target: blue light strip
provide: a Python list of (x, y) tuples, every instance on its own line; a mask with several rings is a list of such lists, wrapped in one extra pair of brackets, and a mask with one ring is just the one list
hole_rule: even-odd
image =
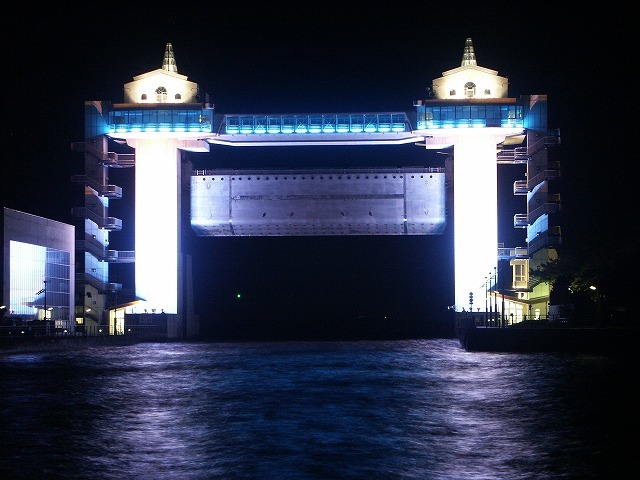
[(500, 127), (505, 128), (524, 128), (523, 107), (520, 105), (462, 105), (417, 106), (417, 130), (432, 129)]
[(501, 120), (498, 124), (492, 125), (488, 125), (486, 121), (481, 119), (467, 120), (462, 119), (460, 120), (428, 121), (417, 121), (417, 130), (430, 129), (464, 128), (483, 128), (488, 126), (506, 128), (524, 128), (524, 122), (521, 118), (520, 120), (512, 119)]
[(123, 109), (113, 110), (108, 113), (108, 133), (162, 132), (185, 132), (212, 133), (212, 126), (211, 111), (206, 109), (150, 109)]

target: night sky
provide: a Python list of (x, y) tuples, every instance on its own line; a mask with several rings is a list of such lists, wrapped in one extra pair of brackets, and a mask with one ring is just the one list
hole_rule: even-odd
[[(172, 42), (179, 72), (199, 84), (201, 93), (208, 93), (217, 113), (290, 113), (414, 111), (413, 100), (426, 98), (428, 85), (444, 71), (459, 66), (466, 37), (473, 39), (478, 64), (509, 78), (509, 97), (541, 93), (549, 96), (549, 128), (561, 128), (563, 243), (568, 247), (589, 241), (613, 245), (615, 240), (630, 236), (635, 226), (636, 189), (630, 116), (636, 110), (631, 13), (563, 7), (524, 2), (472, 4), (480, 9), (465, 13), (462, 5), (433, 6), (426, 2), (410, 2), (397, 6), (380, 7), (360, 2), (279, 7), (274, 3), (203, 3), (181, 8), (143, 9), (114, 1), (101, 11), (95, 5), (76, 12), (55, 5), (34, 10), (18, 4), (5, 18), (2, 34), (3, 56), (1, 205), (68, 223), (79, 192), (69, 177), (82, 173), (82, 159), (70, 151), (70, 143), (83, 140), (84, 100), (123, 101), (122, 87), (135, 76), (161, 67), (166, 42)], [(204, 330), (221, 334), (234, 327), (270, 335), (307, 331), (316, 336), (347, 335), (362, 329), (363, 319), (388, 318), (367, 323), (383, 337), (438, 333), (440, 321), (453, 298), (452, 236), (450, 231), (441, 237), (194, 238), (197, 310), (206, 320)], [(324, 151), (315, 146), (311, 157), (357, 165), (365, 152)], [(524, 246), (524, 233), (506, 226), (498, 238), (509, 246)], [(401, 147), (387, 153), (391, 162), (402, 163), (416, 153)], [(128, 251), (126, 233), (113, 233), (112, 243)], [(514, 171), (501, 169), (501, 184), (512, 186)], [(500, 205), (500, 209), (526, 211), (518, 205)], [(118, 216), (115, 200), (110, 213)]]

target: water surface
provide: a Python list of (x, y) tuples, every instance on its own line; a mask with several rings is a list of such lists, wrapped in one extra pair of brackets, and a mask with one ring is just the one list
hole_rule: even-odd
[(115, 347), (101, 346), (74, 351), (9, 354), (0, 356), (0, 478), (183, 479), (537, 479), (634, 478), (638, 441), (638, 363), (621, 358), (592, 355), (469, 353), (460, 348), (456, 340), (246, 343), (148, 343)]

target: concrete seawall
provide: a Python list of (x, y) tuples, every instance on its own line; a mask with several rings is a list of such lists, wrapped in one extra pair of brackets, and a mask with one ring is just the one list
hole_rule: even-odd
[(557, 352), (588, 353), (612, 355), (621, 355), (632, 354), (637, 348), (640, 329), (633, 327), (558, 327), (554, 326), (529, 328), (517, 327), (498, 328), (492, 327), (476, 327), (472, 325), (461, 325), (458, 329), (458, 337), (461, 345), (466, 351), (475, 352)]
[(73, 350), (79, 350), (85, 348), (104, 346), (115, 346), (130, 345), (150, 340), (144, 340), (138, 337), (132, 336), (109, 336), (45, 337), (40, 337), (15, 338), (7, 337), (0, 338), (0, 355), (22, 353)]

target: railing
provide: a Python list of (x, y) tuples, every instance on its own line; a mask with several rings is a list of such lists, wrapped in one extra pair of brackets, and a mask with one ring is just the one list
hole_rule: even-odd
[(527, 180), (516, 180), (513, 187), (514, 195), (524, 195), (528, 193), (528, 184)]
[(545, 170), (538, 172), (533, 176), (528, 179), (528, 184), (529, 188), (531, 188), (545, 180), (551, 180), (555, 179), (560, 178), (560, 173), (559, 162), (550, 162)]
[(530, 224), (533, 224), (535, 219), (544, 214), (550, 214), (559, 213), (561, 209), (561, 204), (557, 202), (548, 202), (530, 211), (528, 215), (528, 220)]
[[(553, 319), (546, 315), (541, 314), (537, 316), (525, 314), (514, 315), (510, 314), (505, 314), (501, 311), (495, 312), (486, 312), (480, 311), (478, 312), (469, 313), (470, 317), (473, 321), (473, 325), (478, 328), (502, 328), (526, 323), (529, 328), (538, 328), (549, 325), (549, 321)], [(462, 322), (465, 320), (456, 320)]]
[(77, 240), (75, 244), (76, 250), (86, 251), (90, 253), (100, 260), (104, 260), (105, 254), (105, 246), (99, 242), (95, 240), (88, 240), (85, 235), (85, 240)]
[(112, 152), (107, 152), (107, 158), (102, 162), (107, 166), (127, 167), (131, 167), (135, 166), (135, 154), (120, 154)]
[(122, 230), (122, 220), (114, 217), (102, 217), (85, 207), (76, 207), (72, 209), (72, 215), (76, 217), (83, 217), (89, 219), (95, 223), (101, 228), (108, 230)]
[(122, 188), (118, 186), (114, 185), (107, 185), (101, 184), (97, 181), (86, 175), (72, 175), (72, 183), (82, 184), (90, 187), (93, 189), (101, 196), (112, 198), (122, 198)]
[(514, 217), (514, 227), (524, 227), (528, 226), (528, 215), (526, 214), (515, 214)]
[(87, 142), (74, 142), (72, 145), (72, 150), (86, 153), (91, 155), (98, 159), (102, 163), (107, 166), (131, 167), (135, 165), (135, 154), (123, 154), (112, 152), (104, 152), (98, 147), (91, 144), (87, 144)]
[(96, 277), (86, 272), (76, 272), (76, 282), (80, 284), (84, 283), (91, 286), (95, 288), (102, 293), (106, 293), (110, 291), (108, 283), (102, 281)]
[(219, 175), (272, 175), (277, 172), (279, 174), (292, 174), (302, 172), (309, 175), (314, 174), (320, 175), (321, 174), (327, 175), (332, 174), (350, 174), (362, 172), (369, 172), (382, 174), (386, 173), (391, 174), (395, 173), (399, 174), (408, 173), (445, 173), (445, 167), (403, 167), (401, 168), (381, 168), (353, 169), (339, 169), (331, 168), (323, 170), (315, 169), (302, 169), (298, 170), (286, 169), (258, 170), (217, 169), (215, 170), (194, 170), (191, 175), (194, 176)]
[(547, 231), (542, 232), (536, 236), (528, 242), (529, 250), (532, 254), (541, 249), (551, 247), (555, 247), (561, 245), (561, 231), (559, 226), (550, 227)]
[(111, 250), (107, 250), (106, 253), (105, 260), (111, 263), (131, 263), (135, 262), (135, 251), (125, 251)]
[(517, 147), (513, 149), (501, 150), (497, 152), (497, 162), (500, 164), (522, 164), (527, 163), (529, 157), (526, 147)]
[(108, 250), (98, 242), (94, 240), (85, 239), (85, 240), (76, 240), (76, 249), (86, 251), (90, 253), (100, 260), (112, 263), (131, 263), (135, 262), (135, 251), (130, 251)]
[(514, 247), (512, 248), (498, 247), (498, 259), (503, 260), (511, 259), (516, 258), (528, 258), (528, 249), (525, 247)]

